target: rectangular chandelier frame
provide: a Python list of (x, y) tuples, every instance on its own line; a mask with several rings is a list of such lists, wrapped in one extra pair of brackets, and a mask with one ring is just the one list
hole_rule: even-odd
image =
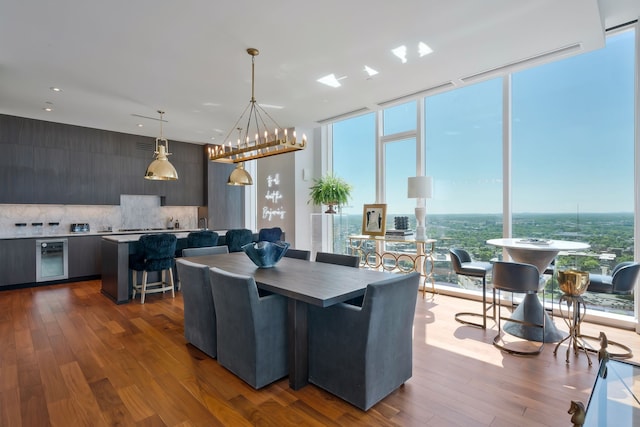
[(276, 139), (266, 142), (250, 144), (240, 147), (232, 147), (224, 145), (214, 145), (209, 147), (209, 160), (224, 163), (235, 163), (247, 161), (302, 150), (306, 148), (306, 138), (304, 138), (298, 143), (295, 137), (291, 139)]

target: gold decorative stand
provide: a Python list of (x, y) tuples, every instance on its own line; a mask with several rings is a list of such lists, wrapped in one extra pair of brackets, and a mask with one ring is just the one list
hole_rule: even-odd
[[(556, 355), (558, 349), (561, 344), (567, 341), (566, 359), (566, 363), (569, 363), (569, 354), (572, 347), (575, 355), (578, 354), (580, 350), (584, 351), (590, 367), (592, 364), (589, 354), (585, 347), (585, 342), (580, 332), (580, 325), (586, 313), (586, 306), (582, 296), (565, 294), (560, 297), (559, 306), (561, 316), (569, 329), (569, 335), (557, 343), (554, 350), (554, 355)], [(566, 304), (566, 312), (563, 311), (563, 303)]]
[[(431, 281), (431, 292), (435, 296), (434, 257), (436, 239), (417, 240), (413, 237), (372, 236), (364, 235), (350, 235), (349, 240), (349, 250), (351, 255), (359, 256), (361, 267), (394, 272), (407, 273), (416, 271), (420, 274), (423, 280), (422, 293), (426, 298), (427, 286), (427, 281)], [(410, 247), (415, 247), (415, 252), (406, 251)]]
[[(586, 291), (589, 283), (589, 272), (574, 270), (563, 270), (558, 272), (558, 280), (559, 286), (563, 294), (560, 298), (559, 303), (559, 308), (561, 316), (569, 329), (569, 335), (558, 342), (555, 347), (554, 352), (555, 356), (559, 347), (563, 342), (568, 341), (568, 345), (566, 353), (566, 363), (569, 363), (569, 354), (572, 347), (576, 356), (579, 352), (579, 350), (583, 350), (587, 358), (590, 367), (592, 364), (589, 354), (585, 346), (585, 342), (580, 332), (580, 325), (586, 313), (586, 305), (581, 295)], [(566, 304), (566, 314), (563, 310), (563, 303)]]

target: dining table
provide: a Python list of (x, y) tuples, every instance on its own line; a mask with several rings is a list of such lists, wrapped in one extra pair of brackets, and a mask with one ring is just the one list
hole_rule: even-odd
[(253, 277), (258, 288), (287, 297), (289, 385), (294, 391), (303, 387), (308, 383), (308, 329), (307, 314), (309, 305), (326, 307), (364, 295), (368, 284), (393, 277), (393, 273), (303, 260), (284, 257), (272, 268), (258, 268), (243, 251), (234, 253), (183, 258), (193, 262), (221, 269), (233, 273)]
[[(590, 245), (582, 242), (534, 238), (499, 238), (487, 240), (486, 244), (504, 248), (513, 261), (533, 265), (537, 268), (540, 275), (540, 288), (544, 287), (542, 276), (548, 267), (560, 252), (572, 252), (589, 249)], [(537, 294), (527, 293), (512, 315), (511, 319), (524, 320), (534, 323), (538, 323), (543, 314), (545, 318), (544, 334), (539, 328), (528, 326), (515, 322), (506, 322), (503, 328), (509, 334), (532, 341), (543, 342), (557, 342), (563, 339), (564, 335), (557, 328), (539, 300)]]

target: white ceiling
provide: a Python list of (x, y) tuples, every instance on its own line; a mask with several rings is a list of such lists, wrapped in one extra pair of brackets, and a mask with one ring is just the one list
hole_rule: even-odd
[[(311, 1), (279, 0), (262, 1), (164, 0), (57, 0), (0, 0), (0, 113), (154, 137), (159, 135), (159, 122), (135, 116), (159, 117), (156, 110), (166, 110), (165, 138), (197, 143), (220, 143), (250, 101), (251, 59), (245, 48), (257, 47), (255, 96), (259, 104), (278, 105), (283, 109), (266, 109), (281, 126), (314, 127), (319, 121), (363, 109), (375, 110), (385, 103), (447, 84), (461, 86), (466, 77), (579, 44), (579, 50), (564, 53), (571, 54), (604, 47), (604, 29), (632, 20), (640, 16), (640, 0), (398, 0), (392, 1), (338, 0)], [(340, 88), (329, 88), (315, 80), (331, 72), (342, 78)], [(409, 48), (409, 61), (404, 65), (389, 51), (403, 43)], [(433, 47), (434, 53), (420, 58), (413, 51), (420, 40)], [(363, 70), (365, 64), (380, 72), (368, 80)], [(63, 90), (57, 94), (49, 89), (55, 86)], [(44, 112), (45, 105), (53, 108), (53, 112)]]

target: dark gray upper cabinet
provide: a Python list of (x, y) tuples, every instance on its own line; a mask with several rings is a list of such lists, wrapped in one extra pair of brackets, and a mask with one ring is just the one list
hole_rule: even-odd
[(244, 228), (244, 188), (240, 186), (230, 186), (226, 184), (229, 176), (235, 167), (235, 164), (208, 162), (207, 197), (207, 201), (209, 224), (209, 228), (214, 229), (221, 229)]
[(0, 203), (33, 204), (60, 204), (99, 205), (119, 204), (121, 194), (142, 194), (163, 196), (166, 205), (199, 206), (205, 204), (203, 146), (169, 140), (169, 149), (174, 154), (168, 158), (178, 170), (179, 177), (177, 181), (150, 181), (143, 178), (148, 165), (153, 159), (155, 140), (151, 138), (11, 116), (0, 115), (0, 148), (3, 154), (0, 159)]

